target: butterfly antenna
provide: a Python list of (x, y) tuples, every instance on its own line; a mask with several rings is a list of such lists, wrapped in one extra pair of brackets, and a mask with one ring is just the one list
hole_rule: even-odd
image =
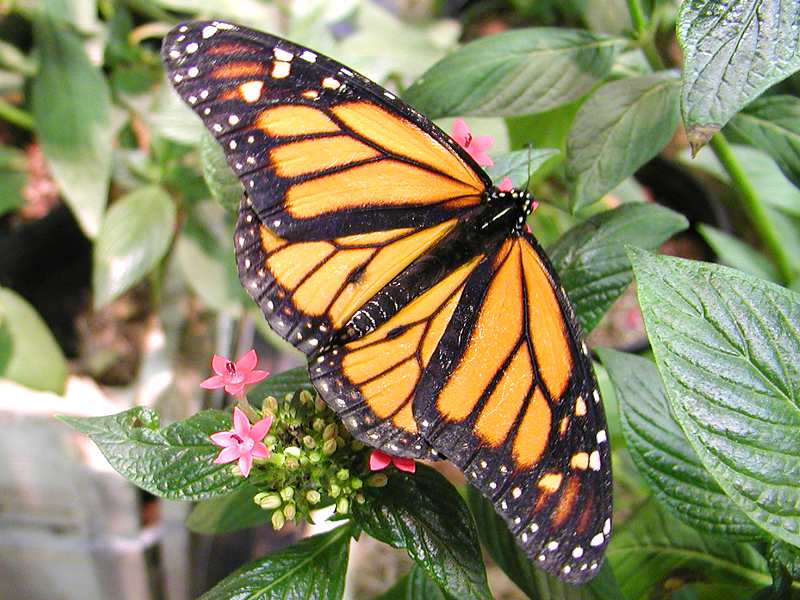
[(526, 189), (529, 188), (532, 175), (532, 144), (528, 142), (527, 146), (528, 152), (528, 174), (526, 182)]

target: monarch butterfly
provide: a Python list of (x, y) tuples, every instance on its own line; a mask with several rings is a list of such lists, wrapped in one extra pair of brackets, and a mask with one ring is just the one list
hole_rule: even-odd
[(500, 191), (471, 157), (437, 126), (388, 91), (330, 58), (288, 41), (223, 21), (180, 24), (165, 37), (162, 53), (171, 83), (217, 139), (245, 189), (234, 238), (240, 280), (276, 332), (308, 355), (311, 382), (356, 438), (389, 454), (417, 458), (447, 458), (463, 471), (468, 481), (490, 499), (527, 555), (541, 568), (567, 581), (581, 583), (597, 573), (611, 529), (611, 470), (605, 420), (588, 354), (572, 307), (541, 247), (524, 226), (533, 202), (527, 190)]

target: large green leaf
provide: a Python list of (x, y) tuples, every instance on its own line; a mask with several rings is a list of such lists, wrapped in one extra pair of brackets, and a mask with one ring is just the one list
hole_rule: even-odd
[(684, 54), (682, 93), (682, 113), (690, 142), (696, 150), (705, 143), (743, 107), (756, 98), (767, 88), (790, 75), (800, 67), (800, 4), (795, 0), (686, 0), (682, 3), (678, 18), (678, 38)]
[(530, 28), (510, 31), (476, 40), (438, 62), (407, 90), (405, 99), (431, 118), (468, 115), (509, 116), (540, 112), (565, 104), (585, 94), (610, 71), (615, 55), (624, 41), (579, 30), (547, 28)]
[[(784, 175), (775, 162), (764, 151), (739, 144), (731, 146), (734, 155), (762, 201), (772, 207), (794, 216), (800, 216), (800, 189), (796, 188)], [(698, 168), (712, 174), (721, 181), (730, 184), (729, 176), (710, 149), (702, 149), (694, 159), (690, 159), (688, 153), (679, 154), (679, 159), (688, 166)]]
[(612, 210), (599, 213), (569, 230), (554, 244), (548, 249), (549, 255), (571, 300), (575, 305), (579, 319), (585, 331), (590, 332), (614, 302), (624, 291), (633, 279), (630, 262), (625, 252), (625, 245), (632, 245), (654, 250), (675, 233), (686, 228), (688, 223), (685, 217), (666, 208), (653, 204), (629, 203)]
[(477, 523), (480, 540), (492, 558), (515, 584), (532, 600), (621, 600), (619, 589), (608, 565), (602, 567), (595, 578), (585, 586), (575, 586), (567, 584), (536, 568), (517, 544), (508, 529), (507, 525), (483, 496), (470, 486), (467, 491), (467, 498), (470, 509)]
[(309, 380), (307, 367), (298, 367), (270, 376), (265, 380), (251, 388), (248, 392), (248, 396), (259, 402), (269, 395), (279, 399), (303, 389), (313, 391), (315, 391)]
[(60, 347), (45, 323), (33, 307), (22, 297), (10, 289), (0, 287), (0, 326), (3, 330), (0, 334), (0, 377), (8, 378), (33, 389), (63, 393), (68, 371), (68, 367)]
[(632, 249), (630, 253), (646, 326), (672, 411), (703, 465), (709, 470), (728, 496), (760, 527), (790, 544), (800, 545), (800, 447), (797, 442), (800, 429), (800, 301), (800, 295), (727, 267), (655, 255)]
[(516, 189), (523, 189), (527, 187), (529, 178), (546, 162), (551, 158), (559, 154), (558, 150), (550, 148), (521, 150), (507, 153), (495, 158), (493, 166), (485, 169), (495, 185), (499, 184), (504, 177), (509, 177)]
[(228, 164), (222, 149), (217, 141), (207, 131), (202, 134), (200, 142), (200, 152), (204, 178), (214, 199), (227, 210), (236, 212), (243, 195), (244, 189)]
[(326, 600), (339, 600), (343, 595), (349, 552), (350, 526), (341, 526), (329, 532), (304, 539), (293, 545), (258, 559), (239, 569), (202, 596), (198, 600), (299, 600), (303, 599)]
[(592, 94), (579, 110), (572, 125), (567, 144), (566, 172), (571, 191), (571, 200), (574, 208), (579, 208), (599, 199), (661, 151), (674, 134), (679, 118), (679, 87), (676, 79), (670, 72), (631, 77), (605, 84)]
[(760, 586), (769, 584), (771, 580), (766, 560), (749, 544), (726, 541), (701, 534), (660, 508), (656, 502), (650, 501), (623, 525), (617, 528), (608, 548), (607, 555), (623, 594), (630, 600), (643, 600), (651, 598), (655, 590), (663, 589), (663, 582), (671, 579), (697, 581), (722, 581), (755, 590)]
[(778, 271), (772, 262), (764, 255), (738, 238), (710, 226), (701, 224), (696, 228), (715, 253), (721, 263), (727, 265), (769, 281), (777, 282), (779, 278)]
[(147, 186), (136, 190), (121, 198), (111, 207), (103, 221), (94, 250), (93, 275), (94, 304), (96, 308), (105, 305), (136, 283), (160, 261), (169, 247), (175, 225), (175, 207), (171, 198), (161, 187)]
[(63, 421), (92, 439), (115, 470), (138, 486), (157, 496), (173, 500), (199, 500), (231, 493), (244, 481), (241, 476), (233, 474), (231, 464), (217, 465), (212, 462), (220, 450), (209, 439), (211, 434), (231, 429), (231, 414), (214, 410), (202, 411), (187, 419), (159, 429), (159, 416), (152, 408), (136, 407), (115, 415), (100, 417), (59, 417)]
[(637, 356), (600, 348), (599, 355), (615, 386), (620, 405), (621, 422), (627, 446), (639, 470), (661, 501), (685, 522), (704, 532), (730, 538), (758, 539), (763, 537), (762, 532), (725, 494), (700, 461), (688, 443), (682, 431), (671, 415), (657, 368), (651, 361)]
[(491, 599), (474, 523), (467, 506), (454, 487), (439, 472), (419, 464), (414, 475), (395, 471), (390, 474), (388, 485), (380, 489), (363, 504), (354, 506), (355, 523), (371, 536), (396, 548), (404, 548), (412, 559), (451, 597), (461, 600), (480, 598)]
[(253, 501), (253, 497), (258, 493), (258, 489), (250, 485), (243, 485), (232, 493), (202, 501), (195, 506), (189, 515), (186, 522), (187, 527), (195, 533), (206, 534), (215, 534), (238, 530), (268, 522), (270, 518), (270, 512), (261, 508)]
[(796, 186), (800, 188), (800, 99), (794, 96), (780, 95), (760, 98), (749, 105), (729, 122), (726, 131), (732, 140), (745, 142), (767, 152), (778, 164), (783, 172)]
[(106, 204), (111, 170), (113, 131), (111, 120), (111, 100), (107, 82), (99, 70), (91, 64), (81, 41), (74, 32), (43, 15), (34, 21), (35, 40), (39, 55), (40, 69), (33, 83), (33, 111), (37, 136), (51, 171), (69, 206), (85, 234), (92, 239), (98, 234)]
[(445, 600), (445, 596), (441, 590), (431, 578), (418, 566), (414, 565), (409, 573), (403, 577), (385, 593), (373, 600)]

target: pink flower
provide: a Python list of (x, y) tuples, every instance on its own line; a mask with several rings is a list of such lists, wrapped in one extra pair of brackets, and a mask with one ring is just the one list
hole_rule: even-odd
[(248, 477), (252, 464), (253, 457), (260, 458), (268, 458), (270, 453), (262, 441), (271, 427), (273, 418), (269, 415), (260, 420), (252, 426), (244, 412), (235, 406), (233, 416), (233, 430), (215, 433), (210, 436), (211, 441), (217, 446), (223, 448), (213, 462), (217, 464), (224, 464), (238, 460), (238, 465), (243, 477)]
[(385, 469), (391, 462), (399, 470), (410, 473), (414, 473), (416, 468), (416, 464), (414, 460), (409, 458), (404, 458), (391, 456), (378, 450), (372, 450), (369, 460), (369, 467), (371, 471), (379, 471)]
[(513, 190), (513, 183), (511, 179), (506, 175), (500, 182), (497, 186), (497, 190), (504, 192), (508, 192)]
[(475, 161), (479, 166), (492, 166), (493, 162), (486, 152), (493, 145), (494, 139), (490, 136), (485, 136), (473, 137), (470, 128), (462, 118), (458, 118), (453, 123), (451, 136)]
[(233, 362), (224, 357), (215, 354), (212, 359), (212, 367), (216, 375), (208, 378), (199, 385), (206, 389), (215, 389), (224, 387), (226, 392), (232, 395), (236, 395), (242, 393), (246, 385), (256, 383), (268, 377), (268, 372), (261, 370), (254, 370), (257, 363), (257, 355), (255, 350), (251, 350)]

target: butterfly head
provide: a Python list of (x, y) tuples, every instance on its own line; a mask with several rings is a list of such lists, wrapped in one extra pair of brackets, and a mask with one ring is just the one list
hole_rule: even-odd
[(507, 213), (509, 207), (516, 210), (510, 211), (517, 216), (516, 221), (516, 227), (524, 229), (527, 218), (533, 211), (537, 205), (529, 191), (525, 189), (520, 190), (512, 188), (508, 189), (493, 187), (489, 194), (489, 202), (498, 206), (504, 206), (507, 208), (501, 211), (501, 214)]

